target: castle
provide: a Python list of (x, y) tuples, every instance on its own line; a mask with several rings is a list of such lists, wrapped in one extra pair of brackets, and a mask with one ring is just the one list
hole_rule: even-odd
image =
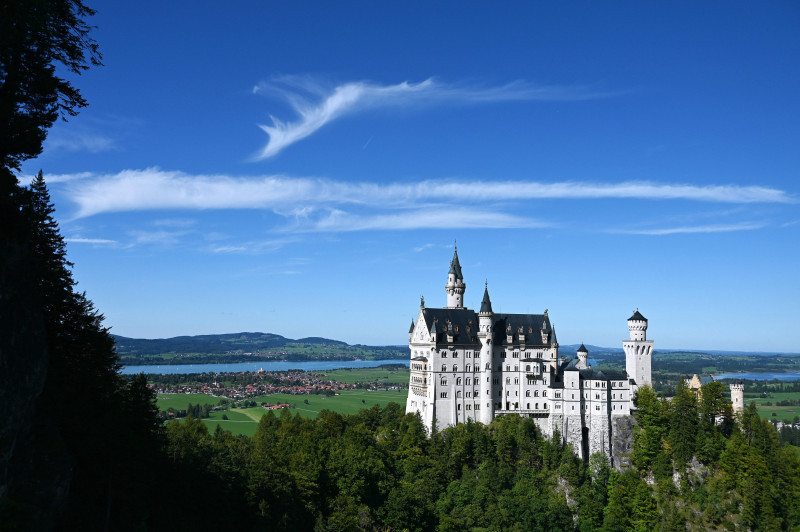
[(610, 457), (615, 466), (629, 453), (632, 442), (631, 409), (636, 388), (651, 383), (651, 362), (654, 341), (646, 339), (648, 321), (637, 309), (628, 320), (630, 339), (622, 341), (626, 359), (626, 372), (594, 370), (588, 362), (588, 351), (582, 344), (572, 360), (560, 356), (557, 338), (547, 310), (542, 314), (502, 314), (493, 312), (487, 282), (479, 312), (465, 307), (463, 301), (466, 287), (456, 248), (451, 262), (446, 285), (447, 307), (429, 309), (422, 298), (418, 315), (409, 330), (410, 366), (410, 382), (406, 413), (419, 413), (428, 431), (471, 421), (489, 424), (496, 415), (513, 414), (532, 418), (545, 435), (551, 436), (557, 432), (566, 443), (571, 443), (577, 455), (584, 459), (594, 452), (602, 452)]

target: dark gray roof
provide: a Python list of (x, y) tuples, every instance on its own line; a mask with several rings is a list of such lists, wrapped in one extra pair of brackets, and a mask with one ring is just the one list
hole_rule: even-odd
[(411, 325), (409, 331), (409, 333), (412, 333), (414, 331), (415, 325), (413, 318), (411, 321)]
[(462, 272), (457, 253), (457, 247), (454, 252), (454, 256), (452, 260), (451, 260), (449, 273), (454, 273), (457, 279), (463, 279)]
[(599, 370), (590, 368), (586, 369), (579, 369), (576, 367), (578, 362), (578, 358), (573, 358), (562, 363), (559, 371), (579, 371), (581, 378), (587, 380), (603, 380), (607, 381), (612, 380), (623, 380), (627, 379), (627, 373), (623, 371), (609, 370)]
[(633, 314), (628, 320), (629, 321), (647, 321), (647, 319), (640, 313), (638, 309), (636, 309)]
[(512, 344), (519, 344), (522, 338), (526, 346), (537, 347), (545, 347), (549, 344), (542, 343), (541, 330), (550, 330), (549, 316), (543, 314), (494, 314), (494, 336), (493, 340), (495, 345), (508, 345), (507, 338), (507, 331), (510, 331), (512, 338)]
[[(478, 326), (478, 316), (473, 310), (465, 308), (425, 308), (422, 313), (428, 330), (436, 334), (435, 343), (467, 345), (480, 345), (477, 338)], [(453, 342), (448, 342), (447, 335), (447, 330), (452, 330)]]
[(485, 287), (485, 290), (480, 310), (481, 313), (493, 313), (490, 298), (488, 292), (488, 282)]
[(577, 351), (578, 353), (585, 352), (583, 353), (588, 353), (588, 350), (583, 343), (580, 346)]
[[(426, 326), (429, 331), (436, 333), (436, 342), (446, 344), (473, 345), (480, 345), (477, 336), (479, 323), (477, 312), (467, 308), (424, 308), (423, 315)], [(494, 345), (503, 346), (509, 345), (507, 339), (507, 332), (510, 328), (512, 339), (511, 345), (519, 345), (521, 337), (527, 347), (548, 347), (549, 344), (542, 344), (541, 332), (544, 323), (550, 330), (549, 318), (545, 315), (525, 314), (494, 314), (493, 337)], [(448, 343), (447, 334), (448, 330), (452, 331), (453, 341)]]
[(603, 370), (604, 375), (607, 380), (624, 380), (628, 379), (628, 375), (625, 371), (613, 370)]

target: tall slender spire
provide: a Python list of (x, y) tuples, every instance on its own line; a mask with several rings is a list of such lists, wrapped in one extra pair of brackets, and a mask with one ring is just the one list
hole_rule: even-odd
[(455, 275), (457, 279), (462, 279), (463, 281), (463, 276), (458, 256), (457, 251), (457, 246), (455, 247), (454, 256), (452, 260), (451, 260), (449, 273), (451, 273)]
[(485, 286), (485, 290), (480, 310), (480, 313), (486, 313), (490, 314), (493, 313), (490, 297), (488, 291), (488, 281), (486, 281)]
[(453, 258), (450, 263), (450, 268), (448, 274), (448, 280), (446, 284), (447, 302), (447, 308), (463, 308), (463, 296), (466, 286), (463, 280), (463, 276), (458, 256), (456, 247)]

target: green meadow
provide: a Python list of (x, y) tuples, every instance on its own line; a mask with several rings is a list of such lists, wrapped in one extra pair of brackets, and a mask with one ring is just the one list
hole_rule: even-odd
[[(795, 416), (800, 416), (800, 406), (777, 406), (778, 402), (787, 400), (800, 401), (800, 392), (771, 392), (770, 397), (762, 398), (745, 398), (745, 404), (748, 405), (752, 402), (756, 404), (760, 416), (766, 419), (773, 420), (778, 420), (788, 422), (792, 422)], [(766, 403), (772, 403), (768, 406)]]
[(360, 382), (377, 382), (389, 384), (407, 384), (409, 381), (410, 370), (406, 367), (400, 368), (384, 368), (379, 367), (375, 368), (340, 369), (321, 372), (313, 372), (321, 378), (349, 384)]
[(208, 404), (215, 406), (219, 404), (222, 398), (204, 394), (179, 394), (157, 394), (157, 402), (159, 410), (166, 411), (170, 408), (177, 410), (187, 409), (189, 404), (196, 405)]
[[(364, 408), (370, 408), (376, 405), (384, 406), (390, 402), (395, 402), (405, 406), (408, 390), (375, 391), (361, 390), (345, 390), (336, 396), (275, 394), (255, 397), (251, 399), (257, 403), (290, 404), (295, 407), (289, 410), (291, 414), (315, 419), (319, 412), (325, 409), (343, 414), (353, 414)], [(211, 412), (210, 418), (202, 419), (211, 432), (218, 426), (234, 434), (253, 435), (261, 417), (268, 411), (259, 406), (250, 408)], [(221, 398), (200, 394), (158, 394), (158, 406), (161, 411), (171, 407), (177, 410), (186, 408), (189, 404), (218, 404)], [(281, 411), (275, 411), (277, 416)], [(224, 414), (228, 419), (222, 419)]]

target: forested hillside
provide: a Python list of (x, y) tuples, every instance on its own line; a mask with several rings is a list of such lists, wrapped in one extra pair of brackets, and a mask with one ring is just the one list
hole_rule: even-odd
[(350, 360), (361, 359), (380, 360), (404, 358), (408, 357), (408, 349), (404, 346), (379, 346), (349, 345), (345, 342), (317, 337), (293, 339), (270, 333), (243, 332), (228, 334), (185, 336), (162, 339), (136, 339), (113, 335), (122, 365), (213, 363), (225, 363), (279, 360), (301, 361), (312, 360)]
[[(200, 420), (170, 423), (165, 430), (173, 477), (182, 483), (169, 491), (184, 494), (179, 503), (189, 506), (193, 492), (203, 492), (227, 510), (219, 522), (200, 513), (181, 517), (183, 523), (199, 527), (212, 524), (281, 529), (348, 530), (435, 530), (500, 529), (527, 530), (669, 530), (704, 529), (777, 530), (800, 526), (800, 463), (793, 448), (780, 445), (775, 429), (750, 409), (735, 422), (719, 385), (704, 389), (704, 399), (698, 403), (693, 392), (682, 388), (674, 401), (662, 401), (649, 388), (641, 391), (632, 470), (612, 471), (604, 455), (593, 455), (586, 464), (576, 458), (571, 449), (542, 437), (531, 420), (510, 416), (496, 419), (491, 425), (462, 424), (426, 437), (420, 420), (394, 403), (383, 409), (376, 407), (348, 417), (325, 411), (314, 421), (284, 411), (278, 416), (267, 412), (253, 438), (236, 437), (219, 430), (211, 435)], [(722, 414), (724, 423), (714, 422)]]

